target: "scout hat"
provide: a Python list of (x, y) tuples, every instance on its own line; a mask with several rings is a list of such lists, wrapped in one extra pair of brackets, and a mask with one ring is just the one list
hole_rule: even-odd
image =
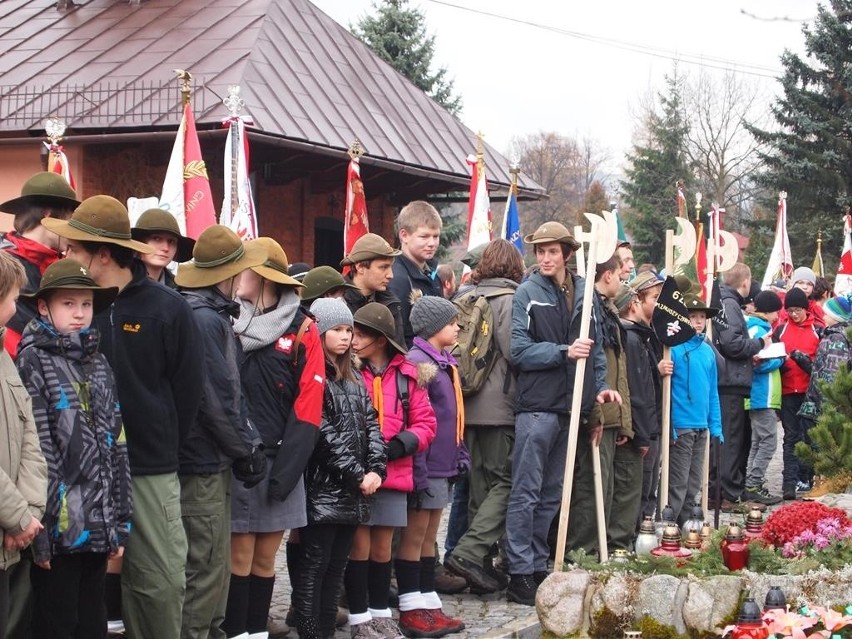
[(73, 240), (113, 244), (145, 254), (155, 252), (152, 247), (132, 239), (129, 218), (126, 207), (115, 198), (105, 195), (97, 195), (86, 199), (77, 207), (70, 219), (62, 220), (51, 218), (42, 219), (41, 224), (51, 231), (62, 237)]
[(91, 290), (93, 294), (93, 313), (97, 314), (109, 307), (118, 293), (118, 287), (99, 287), (92, 278), (87, 269), (80, 263), (70, 258), (65, 258), (56, 261), (45, 270), (38, 290), (30, 294), (20, 294), (20, 298), (31, 301), (34, 305), (36, 300), (46, 298), (50, 292), (61, 289), (82, 290)]
[(253, 242), (244, 244), (232, 230), (222, 225), (213, 225), (204, 230), (199, 237), (194, 247), (192, 260), (180, 264), (175, 279), (177, 286), (188, 288), (201, 288), (214, 285), (229, 279), (247, 269), (262, 265), (267, 258), (267, 251), (261, 243)]
[(525, 244), (538, 244), (556, 242), (568, 244), (572, 250), (577, 250), (581, 246), (566, 227), (560, 223), (554, 221), (550, 221), (540, 225), (535, 232), (524, 237)]
[(357, 289), (358, 287), (346, 281), (338, 271), (330, 266), (319, 266), (308, 271), (303, 280), (304, 288), (302, 291), (302, 299), (308, 301), (317, 299), (322, 297), (327, 293), (336, 289), (343, 288), (350, 288)]
[(618, 291), (613, 298), (613, 303), (619, 313), (621, 313), (633, 300), (637, 298), (637, 291), (630, 285), (625, 283), (621, 283)]
[(405, 354), (408, 350), (396, 341), (396, 327), (394, 317), (388, 308), (382, 304), (377, 302), (371, 302), (356, 311), (354, 315), (354, 323), (368, 328), (378, 332), (387, 339), (391, 346), (401, 354)]
[(286, 254), (278, 242), (271, 238), (267, 237), (261, 237), (245, 243), (247, 247), (261, 247), (266, 253), (266, 258), (264, 262), (257, 266), (252, 266), (251, 269), (260, 276), (275, 283), (296, 287), (303, 287), (302, 283), (290, 275), (288, 273), (289, 266)]
[(485, 242), (468, 250), (460, 260), (462, 263), (472, 269), (476, 268), (481, 260), (483, 252), (490, 242)]
[(708, 319), (716, 315), (719, 311), (719, 309), (710, 307), (707, 306), (701, 297), (692, 292), (688, 292), (684, 294), (683, 302), (688, 312), (689, 311), (704, 311)]
[(177, 250), (173, 260), (178, 262), (191, 260), (195, 240), (181, 235), (176, 218), (165, 210), (157, 208), (145, 210), (138, 219), (135, 226), (131, 230), (132, 238), (145, 243), (149, 235), (156, 233), (169, 233), (177, 238)]
[(22, 187), (20, 196), (0, 204), (0, 211), (16, 215), (24, 212), (31, 206), (37, 206), (75, 210), (80, 204), (75, 192), (64, 177), (59, 174), (51, 172), (39, 172), (28, 179)]
[(340, 266), (353, 265), (359, 262), (379, 258), (394, 257), (401, 255), (401, 251), (392, 247), (385, 239), (380, 236), (373, 233), (367, 233), (359, 238), (353, 246), (349, 254), (340, 262)]
[(659, 285), (660, 286), (665, 282), (655, 271), (644, 271), (628, 282), (631, 288), (638, 293)]

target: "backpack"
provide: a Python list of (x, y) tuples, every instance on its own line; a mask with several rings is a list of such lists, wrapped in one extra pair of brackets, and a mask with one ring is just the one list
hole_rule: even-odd
[[(498, 348), (493, 334), (494, 316), (488, 300), (495, 297), (514, 294), (515, 290), (510, 288), (500, 288), (486, 294), (478, 294), (475, 289), (458, 295), (453, 301), (459, 312), (458, 321), (460, 329), (457, 343), (451, 352), (457, 361), (463, 396), (470, 396), (479, 392), (490, 374), (496, 359)], [(504, 384), (504, 392), (508, 392), (510, 369)]]

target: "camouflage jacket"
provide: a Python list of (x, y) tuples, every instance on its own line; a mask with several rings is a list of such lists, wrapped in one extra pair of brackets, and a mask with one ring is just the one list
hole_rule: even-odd
[(829, 384), (833, 381), (838, 370), (843, 366), (849, 367), (852, 362), (852, 348), (847, 331), (852, 327), (851, 323), (840, 323), (824, 329), (816, 354), (807, 391), (805, 397), (798, 414), (816, 422), (821, 412), (823, 394), (820, 388), (820, 384)]
[(17, 364), (22, 379), (32, 398), (33, 410), (42, 449), (48, 465), (47, 506), (43, 522), (45, 528), (34, 543), (35, 560), (44, 561), (56, 554), (87, 552), (108, 553), (125, 544), (130, 530), (131, 502), (130, 472), (126, 445), (113, 374), (104, 356), (98, 352), (99, 335), (94, 328), (73, 334), (59, 334), (49, 325), (37, 319), (28, 324), (23, 334)]

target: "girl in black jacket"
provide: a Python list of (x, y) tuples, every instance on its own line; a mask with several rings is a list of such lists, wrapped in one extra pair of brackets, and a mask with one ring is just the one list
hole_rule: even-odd
[(369, 498), (381, 484), (386, 475), (386, 450), (375, 411), (359, 374), (353, 367), (351, 348), (353, 317), (346, 305), (338, 299), (320, 298), (312, 304), (311, 311), (317, 319), (326, 363), (327, 377), (319, 439), (309, 462), (306, 477), (308, 526), (301, 531), (303, 558), (294, 591), (297, 630), (301, 639), (326, 639), (334, 636), (338, 598), (353, 537), (357, 526), (369, 519)]

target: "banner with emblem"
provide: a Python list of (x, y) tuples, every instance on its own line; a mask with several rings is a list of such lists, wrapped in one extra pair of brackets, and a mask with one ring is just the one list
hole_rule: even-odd
[(652, 327), (660, 342), (666, 346), (675, 346), (685, 342), (695, 335), (695, 331), (689, 323), (688, 311), (684, 303), (684, 297), (673, 277), (669, 276), (665, 281), (652, 316)]

